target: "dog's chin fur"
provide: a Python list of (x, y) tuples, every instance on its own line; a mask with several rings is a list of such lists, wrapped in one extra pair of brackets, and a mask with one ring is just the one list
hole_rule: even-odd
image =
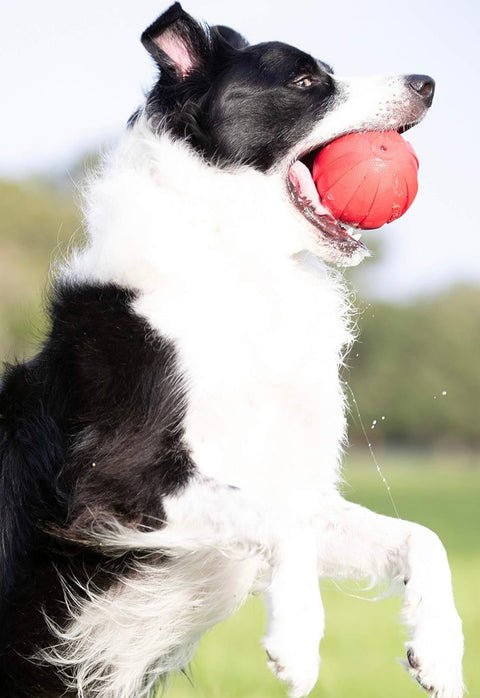
[[(261, 132), (267, 141), (252, 155), (251, 143), (238, 144), (234, 127), (223, 121), (223, 157), (212, 157), (217, 132), (199, 134), (199, 124), (182, 138), (185, 115), (176, 103), (186, 91), (173, 83), (188, 77), (194, 49), (203, 49), (212, 61), (213, 41), (176, 3), (144, 33), (144, 42), (163, 70), (145, 110), (137, 113), (120, 144), (88, 186), (85, 213), (87, 243), (58, 268), (49, 309), (52, 326), (41, 353), (30, 362), (7, 368), (0, 392), (0, 484), (2, 537), (0, 695), (4, 698), (147, 698), (158, 678), (186, 667), (203, 632), (234, 612), (253, 591), (266, 593), (269, 617), (264, 642), (270, 666), (295, 698), (309, 694), (318, 676), (318, 645), (323, 633), (323, 611), (318, 588), (318, 576), (403, 582), (405, 589), (404, 617), (410, 631), (408, 659), (410, 673), (437, 698), (462, 698), (462, 628), (454, 606), (445, 551), (435, 535), (419, 526), (377, 515), (343, 500), (337, 492), (342, 452), (346, 439), (345, 401), (339, 372), (354, 335), (349, 299), (340, 274), (324, 262), (357, 263), (366, 252), (350, 240), (346, 256), (294, 206), (286, 181), (293, 156), (351, 128), (352, 114), (360, 109), (359, 128), (400, 125), (388, 95), (404, 103), (411, 90), (402, 79), (378, 79), (367, 99), (349, 98), (344, 86), (334, 107), (334, 82), (325, 65), (284, 44), (260, 45), (250, 52), (237, 84), (278, 62), (289, 76), (289, 60), (311, 66), (319, 81), (298, 143), (292, 143), (296, 126), (290, 121), (281, 156), (272, 164), (268, 109)], [(247, 45), (237, 33), (222, 27), (214, 34), (224, 56)], [(296, 89), (275, 83), (271, 95), (283, 94), (290, 110), (303, 101)], [(160, 98), (171, 99), (176, 115), (150, 113)], [(206, 80), (201, 72), (189, 82), (192, 95)], [(416, 116), (426, 111), (417, 94), (411, 94)], [(269, 53), (261, 71), (251, 65)], [(220, 34), (234, 43), (225, 49)], [(338, 122), (328, 111), (338, 109)], [(385, 110), (377, 109), (378, 94)]]

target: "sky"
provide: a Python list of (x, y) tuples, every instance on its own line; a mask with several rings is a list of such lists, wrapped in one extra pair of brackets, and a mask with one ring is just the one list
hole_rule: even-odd
[[(480, 110), (480, 3), (476, 0), (404, 0), (398, 3), (376, 0), (243, 0), (184, 0), (183, 8), (201, 20), (233, 26), (253, 42), (278, 39), (297, 46), (328, 62), (340, 76), (391, 72), (431, 74), (438, 85), (433, 106), (423, 123), (406, 134), (420, 160), (419, 195), (403, 219), (363, 237), (378, 243), (383, 247), (381, 263), (367, 262), (361, 278), (372, 295), (386, 299), (405, 299), (435, 292), (458, 282), (480, 282), (480, 228), (478, 212), (480, 205), (480, 140), (478, 129)], [(40, 172), (65, 174), (86, 150), (105, 149), (119, 137), (130, 114), (140, 105), (154, 75), (154, 67), (139, 41), (140, 34), (169, 4), (153, 0), (81, 0), (0, 0), (0, 82), (2, 89), (0, 116), (0, 177), (21, 177)]]

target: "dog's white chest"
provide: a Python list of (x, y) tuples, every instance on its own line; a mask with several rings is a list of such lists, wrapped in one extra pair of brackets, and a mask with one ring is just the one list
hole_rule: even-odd
[(188, 407), (186, 423), (186, 439), (195, 462), (204, 474), (264, 497), (295, 497), (331, 485), (336, 479), (340, 443), (344, 433), (343, 400), (338, 378), (338, 364), (342, 347), (348, 338), (340, 308), (340, 293), (319, 262), (309, 260), (311, 270), (289, 260), (280, 267), (257, 273), (254, 265), (240, 269), (234, 265), (213, 265), (187, 288), (169, 295), (166, 289), (140, 300), (136, 308), (162, 333), (174, 340), (188, 386)]

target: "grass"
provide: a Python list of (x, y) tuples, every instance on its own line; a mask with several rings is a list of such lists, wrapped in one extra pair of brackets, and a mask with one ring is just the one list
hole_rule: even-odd
[[(451, 563), (457, 606), (463, 619), (466, 641), (465, 678), (471, 697), (480, 695), (480, 602), (478, 588), (480, 573), (479, 537), (480, 525), (480, 458), (386, 455), (378, 459), (401, 517), (418, 521), (434, 529), (445, 543)], [(321, 583), (326, 615), (326, 635), (321, 647), (322, 662), (319, 681), (311, 696), (317, 698), (420, 698), (423, 694), (395, 659), (404, 656), (404, 634), (397, 621), (400, 605), (398, 597), (377, 601), (355, 598), (363, 592), (353, 587), (340, 589), (331, 583)], [(260, 599), (254, 598), (233, 617), (210, 631), (202, 641), (191, 668), (190, 677), (180, 676), (173, 678), (167, 698), (283, 698), (285, 689), (268, 671), (260, 642), (264, 626), (264, 608)], [(370, 456), (359, 455), (349, 460), (346, 469), (345, 496), (382, 513), (393, 515), (392, 502)]]

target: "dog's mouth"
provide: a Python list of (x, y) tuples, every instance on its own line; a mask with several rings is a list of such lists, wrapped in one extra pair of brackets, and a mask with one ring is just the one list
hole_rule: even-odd
[[(324, 206), (317, 191), (312, 175), (313, 162), (318, 154), (328, 143), (326, 142), (296, 157), (288, 168), (287, 186), (294, 205), (315, 229), (317, 239), (326, 261), (331, 261), (341, 266), (353, 266), (359, 263), (362, 259), (370, 254), (368, 249), (361, 241), (362, 232), (357, 228), (338, 220), (329, 209)], [(397, 129), (400, 134), (412, 127), (414, 122)]]
[(321, 238), (322, 246), (328, 245), (331, 249), (333, 260), (345, 266), (349, 266), (358, 263), (364, 256), (368, 255), (368, 248), (360, 241), (361, 233), (354, 228), (336, 219), (333, 215), (322, 203), (312, 176), (313, 161), (321, 148), (317, 148), (293, 161), (288, 170), (288, 187), (293, 203), (300, 212), (316, 228), (317, 236)]

